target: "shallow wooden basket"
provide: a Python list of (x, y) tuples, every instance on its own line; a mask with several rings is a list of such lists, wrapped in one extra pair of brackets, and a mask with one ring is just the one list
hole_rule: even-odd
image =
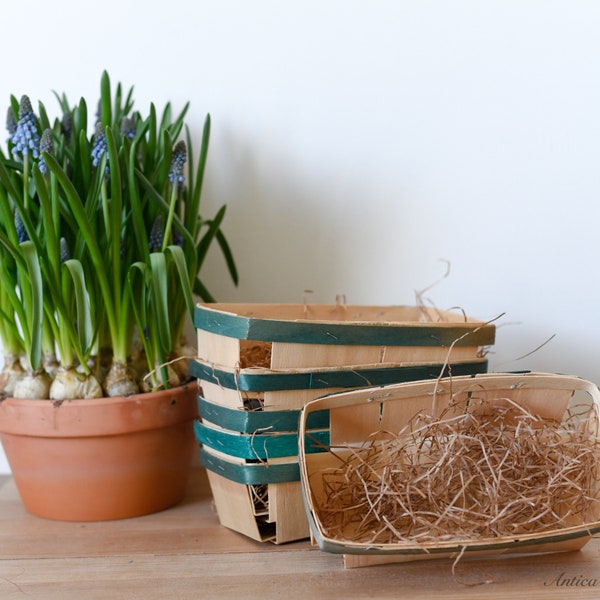
[[(482, 361), (481, 348), (494, 343), (495, 326), (458, 313), (417, 306), (380, 306), (277, 304), (216, 304), (197, 304), (195, 315), (200, 359), (206, 362), (237, 370), (244, 367), (244, 353), (250, 348), (268, 350), (268, 364), (260, 365), (274, 371), (285, 369), (318, 369), (326, 367), (354, 367), (362, 365), (392, 365), (428, 363), (444, 363), (449, 357), (454, 361)], [(452, 355), (447, 356), (452, 345)]]
[[(303, 505), (298, 464), (298, 414), (306, 403), (325, 394), (347, 389), (437, 377), (449, 368), (458, 375), (487, 372), (487, 362), (482, 349), (494, 343), (495, 327), (453, 312), (414, 307), (278, 304), (201, 304), (196, 307), (195, 324), (197, 329), (199, 357), (190, 367), (203, 388), (198, 410), (202, 420), (196, 424), (196, 436), (201, 445), (201, 463), (208, 469), (211, 488), (221, 524), (258, 540), (282, 543), (308, 537), (310, 533)], [(309, 425), (314, 436), (327, 441), (328, 432), (318, 421)]]
[[(339, 467), (352, 448), (360, 447), (377, 432), (398, 432), (420, 412), (438, 414), (452, 402), (462, 406), (475, 399), (483, 403), (486, 411), (506, 404), (506, 398), (541, 418), (561, 421), (570, 406), (588, 405), (591, 409), (585, 423), (598, 436), (598, 411), (600, 407), (600, 393), (594, 384), (576, 377), (548, 374), (527, 373), (523, 374), (485, 374), (399, 384), (344, 392), (317, 399), (307, 404), (301, 412), (299, 431), (299, 458), (302, 487), (313, 543), (325, 551), (344, 555), (344, 563), (347, 568), (392, 562), (399, 562), (477, 554), (540, 553), (577, 550), (583, 547), (600, 528), (600, 501), (593, 501), (589, 522), (579, 526), (561, 527), (541, 533), (529, 533), (511, 537), (455, 540), (424, 543), (405, 541), (387, 544), (353, 542), (326, 535), (318, 508), (325, 495), (323, 473)], [(331, 452), (316, 440), (307, 426), (315, 412), (329, 414)], [(600, 482), (593, 479), (589, 495), (598, 499)]]

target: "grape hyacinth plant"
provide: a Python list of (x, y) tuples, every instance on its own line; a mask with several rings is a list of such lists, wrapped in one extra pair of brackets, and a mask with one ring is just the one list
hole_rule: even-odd
[(188, 379), (186, 359), (191, 353), (183, 337), (186, 321), (193, 316), (194, 293), (207, 303), (214, 300), (199, 276), (206, 254), (215, 242), (222, 252), (231, 278), (237, 283), (236, 264), (221, 228), (226, 209), (224, 205), (211, 220), (201, 218), (199, 208), (210, 133), (210, 116), (206, 116), (198, 159), (193, 156), (190, 131), (184, 122), (188, 104), (175, 116), (169, 102), (160, 115), (151, 103), (147, 117), (133, 110), (132, 88), (125, 94), (120, 83), (113, 92), (108, 74), (102, 73), (98, 112), (92, 124), (85, 99), (70, 107), (65, 95), (55, 94), (62, 114), (52, 122), (42, 102), (35, 114), (29, 96), (11, 97), (6, 122), (8, 134), (6, 151), (0, 150), (0, 339), (4, 352), (4, 367), (0, 375), (0, 396), (57, 400), (126, 395), (180, 385)]

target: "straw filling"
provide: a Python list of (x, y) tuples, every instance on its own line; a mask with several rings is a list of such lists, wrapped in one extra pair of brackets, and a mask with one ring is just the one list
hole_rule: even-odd
[(570, 410), (560, 422), (539, 417), (507, 398), (492, 407), (472, 398), (467, 404), (451, 403), (437, 419), (421, 411), (398, 433), (379, 431), (358, 447), (333, 447), (328, 450), (341, 460), (340, 467), (322, 471), (323, 496), (316, 499), (315, 511), (325, 536), (353, 543), (417, 545), (453, 541), (506, 538), (582, 525), (598, 519), (599, 443), (597, 437), (597, 414), (589, 405)]

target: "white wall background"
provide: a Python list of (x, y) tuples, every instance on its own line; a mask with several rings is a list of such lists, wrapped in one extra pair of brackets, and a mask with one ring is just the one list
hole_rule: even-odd
[[(332, 302), (343, 293), (349, 303), (386, 304), (414, 303), (414, 290), (426, 287), (445, 273), (445, 259), (451, 263), (450, 275), (427, 294), (440, 309), (460, 305), (472, 316), (489, 320), (503, 313), (490, 363), (493, 370), (530, 369), (565, 372), (600, 382), (600, 255), (598, 240), (600, 197), (600, 3), (590, 0), (410, 0), (307, 0), (287, 2), (272, 0), (106, 0), (91, 7), (76, 0), (5, 2), (2, 11), (4, 57), (0, 71), (0, 109), (12, 93), (43, 101), (54, 115), (52, 90), (65, 91), (72, 101), (97, 98), (101, 71), (108, 68), (113, 80), (135, 86), (136, 106), (145, 111), (151, 100), (161, 107), (170, 99), (178, 109), (191, 99), (189, 123), (199, 136), (204, 115), (210, 110), (213, 126), (203, 211), (209, 217), (223, 203), (229, 204), (225, 228), (238, 262), (242, 282), (235, 289), (224, 275), (223, 259), (215, 251), (206, 266), (205, 279), (220, 301), (301, 301), (305, 289), (312, 289), (311, 302)], [(516, 360), (555, 334), (554, 340), (523, 360)], [(0, 470), (8, 469), (0, 452)]]

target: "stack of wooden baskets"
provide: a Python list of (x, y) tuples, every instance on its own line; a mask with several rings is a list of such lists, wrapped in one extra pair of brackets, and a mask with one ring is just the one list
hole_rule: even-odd
[[(301, 491), (298, 458), (298, 427), (300, 411), (309, 402), (319, 397), (344, 390), (426, 379), (437, 379), (441, 374), (470, 375), (487, 372), (486, 348), (494, 343), (495, 326), (456, 313), (423, 307), (283, 304), (203, 304), (196, 307), (195, 322), (198, 338), (198, 358), (191, 367), (201, 386), (196, 436), (200, 444), (201, 463), (207, 468), (212, 492), (221, 524), (257, 540), (281, 543), (309, 537), (309, 527)], [(312, 412), (306, 425), (313, 439), (326, 445), (329, 441), (329, 420), (327, 412)]]

